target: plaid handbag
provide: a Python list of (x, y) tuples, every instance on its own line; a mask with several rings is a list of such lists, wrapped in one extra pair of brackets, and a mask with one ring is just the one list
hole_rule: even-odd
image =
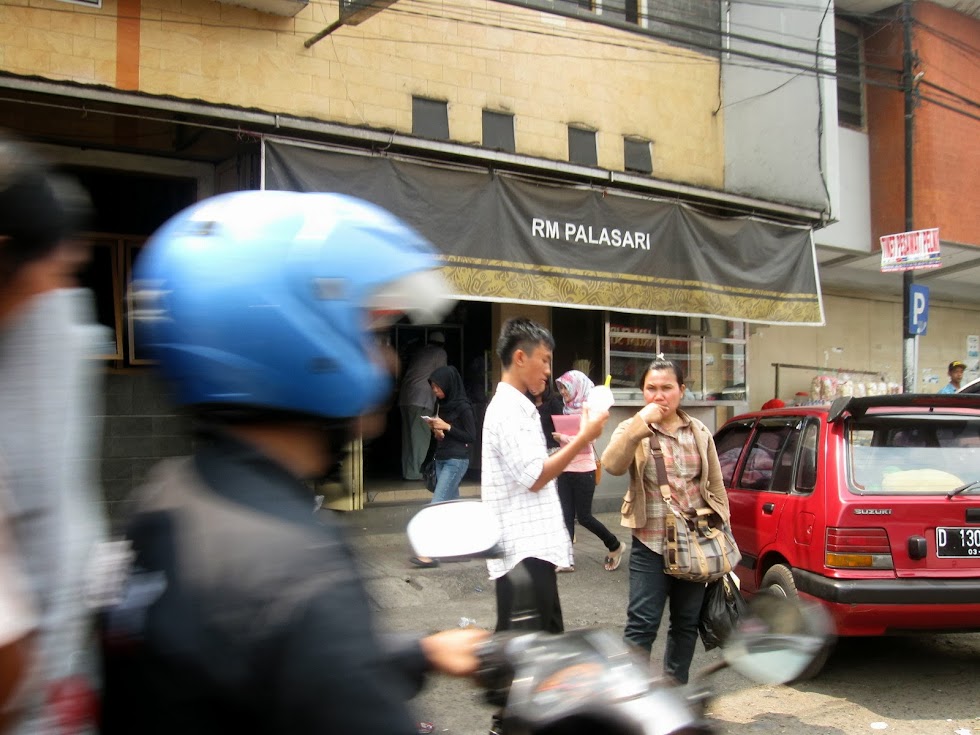
[(651, 455), (655, 462), (662, 497), (670, 512), (665, 516), (664, 562), (666, 571), (669, 575), (689, 581), (700, 582), (710, 582), (720, 578), (732, 571), (741, 557), (729, 525), (723, 523), (715, 511), (709, 508), (698, 509), (693, 516), (678, 509), (672, 501), (663, 455), (659, 448), (651, 448)]

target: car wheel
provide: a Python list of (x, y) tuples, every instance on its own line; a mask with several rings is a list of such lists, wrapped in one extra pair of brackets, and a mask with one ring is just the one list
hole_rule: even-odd
[(780, 564), (776, 564), (767, 570), (763, 578), (760, 591), (768, 591), (790, 600), (797, 601), (799, 598), (791, 570), (787, 566)]
[[(799, 597), (791, 569), (785, 565), (777, 564), (767, 570), (763, 578), (760, 588), (760, 592), (766, 592), (780, 596), (793, 601), (799, 601)], [(814, 678), (822, 669), (827, 662), (835, 644), (831, 639), (816, 656), (808, 667), (791, 683), (804, 681)]]

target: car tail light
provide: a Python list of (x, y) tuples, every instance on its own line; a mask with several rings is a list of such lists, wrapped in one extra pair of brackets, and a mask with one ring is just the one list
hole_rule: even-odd
[(826, 531), (825, 559), (827, 567), (851, 569), (893, 569), (894, 565), (887, 533), (884, 528), (831, 528)]

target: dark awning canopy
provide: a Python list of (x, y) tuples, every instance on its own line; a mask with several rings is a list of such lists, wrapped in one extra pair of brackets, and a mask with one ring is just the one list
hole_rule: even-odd
[(598, 189), (537, 182), (491, 171), (459, 169), (375, 155), (352, 154), (267, 139), (264, 143), (264, 188), (277, 190), (342, 192), (371, 201), (403, 218), (434, 243), (442, 255), (444, 271), (460, 298), (633, 312), (704, 316), (766, 323), (823, 324), (823, 314), (811, 230), (749, 217), (725, 218), (707, 216), (681, 204)]

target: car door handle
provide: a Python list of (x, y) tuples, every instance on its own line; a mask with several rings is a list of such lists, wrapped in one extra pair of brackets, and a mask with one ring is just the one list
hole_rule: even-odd
[(774, 512), (775, 508), (775, 504), (771, 502), (763, 504), (762, 509), (764, 514), (770, 515)]

